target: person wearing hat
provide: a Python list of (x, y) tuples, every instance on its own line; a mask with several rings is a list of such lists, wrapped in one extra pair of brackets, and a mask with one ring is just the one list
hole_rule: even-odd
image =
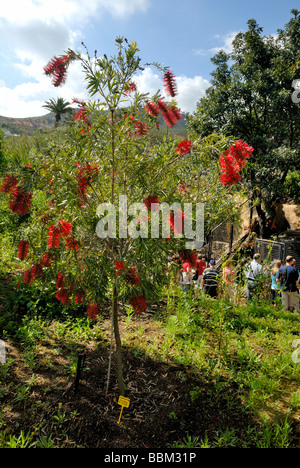
[(218, 293), (219, 273), (217, 269), (216, 268), (216, 264), (215, 260), (211, 259), (209, 263), (209, 267), (204, 270), (202, 280), (202, 289), (205, 291), (203, 292), (213, 298), (216, 298)]
[(299, 298), (297, 284), (299, 280), (299, 275), (297, 269), (293, 265), (293, 257), (289, 255), (286, 258), (286, 264), (279, 269), (277, 279), (277, 283), (279, 284), (281, 291), (282, 303), (284, 310), (295, 311), (299, 312)]

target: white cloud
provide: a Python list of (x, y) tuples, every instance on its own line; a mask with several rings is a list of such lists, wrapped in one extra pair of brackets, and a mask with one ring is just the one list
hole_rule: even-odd
[(215, 54), (219, 52), (220, 50), (224, 50), (227, 54), (231, 53), (233, 49), (233, 41), (238, 33), (240, 32), (238, 31), (234, 31), (236, 32), (231, 32), (227, 34), (222, 36), (218, 35), (215, 35), (215, 38), (220, 40), (222, 44), (221, 46), (215, 47), (210, 49), (210, 53), (211, 52)]
[(224, 35), (214, 35), (214, 39), (218, 40), (219, 43), (220, 41), (220, 45), (212, 48), (208, 49), (201, 48), (193, 49), (193, 54), (197, 56), (202, 56), (213, 55), (217, 54), (220, 50), (224, 50), (227, 55), (231, 53), (233, 49), (233, 41), (238, 33), (240, 32), (238, 31), (233, 31), (235, 32), (230, 32)]
[(138, 12), (146, 12), (150, 5), (151, 0), (99, 0), (9, 0), (1, 3), (0, 14), (1, 46), (0, 53), (10, 58), (10, 68), (18, 71), (21, 82), (22, 77), (28, 82), (14, 87), (9, 87), (9, 76), (0, 77), (0, 114), (9, 117), (25, 117), (41, 115), (46, 111), (41, 107), (48, 98), (61, 96), (71, 101), (73, 97), (84, 98), (83, 77), (79, 63), (71, 66), (67, 84), (61, 89), (54, 89), (49, 78), (44, 77), (43, 68), (52, 56), (60, 54), (68, 48), (76, 48), (76, 44), (81, 35), (80, 28), (87, 25), (90, 21), (104, 14), (109, 14), (114, 17), (125, 18)]
[(178, 97), (177, 95), (178, 104), (182, 111), (192, 113), (196, 109), (196, 105), (199, 100), (204, 96), (206, 90), (210, 85), (209, 81), (200, 76), (196, 76), (192, 78), (189, 78), (184, 76), (180, 76), (177, 78), (178, 88)]
[(54, 19), (66, 23), (74, 20), (81, 21), (85, 19), (90, 18), (97, 14), (109, 13), (117, 17), (123, 17), (131, 15), (137, 12), (146, 12), (150, 5), (150, 0), (58, 0), (11, 0), (2, 3), (0, 11), (0, 17), (5, 19), (12, 23), (14, 22), (22, 24), (35, 19), (53, 20)]
[[(184, 76), (177, 76), (176, 80), (178, 92), (176, 98), (179, 107), (182, 111), (191, 113), (196, 109), (196, 105), (200, 98), (204, 96), (206, 90), (210, 85), (209, 81), (200, 76), (196, 76), (192, 78)], [(146, 68), (141, 75), (134, 78), (134, 80), (137, 85), (138, 91), (144, 93), (149, 93), (150, 97), (158, 91), (160, 91), (163, 96), (168, 99), (164, 91), (162, 77), (150, 68)]]

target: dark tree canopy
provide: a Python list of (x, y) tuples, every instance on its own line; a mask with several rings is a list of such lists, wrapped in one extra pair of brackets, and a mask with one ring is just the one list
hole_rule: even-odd
[(297, 198), (295, 186), (300, 183), (299, 165), (300, 137), (300, 104), (293, 102), (292, 97), (294, 80), (300, 79), (300, 11), (292, 10), (292, 17), (288, 24), (275, 35), (265, 36), (262, 29), (254, 19), (248, 20), (248, 30), (237, 34), (233, 42), (233, 51), (228, 54), (222, 50), (211, 59), (216, 68), (212, 73), (211, 85), (206, 94), (199, 102), (196, 111), (189, 119), (189, 129), (203, 136), (213, 133), (217, 133), (244, 139), (255, 148), (255, 155), (248, 167), (244, 185), (250, 196), (257, 199), (257, 205), (261, 226), (261, 235), (267, 235), (266, 220), (275, 215), (275, 204), (290, 196)]

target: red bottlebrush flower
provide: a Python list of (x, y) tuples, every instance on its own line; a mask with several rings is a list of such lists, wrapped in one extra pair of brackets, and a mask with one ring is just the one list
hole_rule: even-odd
[(83, 165), (79, 162), (75, 164), (77, 168), (76, 171), (76, 176), (79, 186), (79, 194), (81, 199), (84, 198), (87, 192), (87, 187), (91, 186), (91, 184), (94, 178), (98, 173), (99, 171), (96, 163)]
[(58, 273), (57, 276), (57, 278), (55, 286), (58, 290), (59, 289), (64, 288), (65, 284), (64, 278), (62, 274)]
[(18, 257), (20, 260), (24, 260), (27, 258), (29, 250), (29, 242), (27, 241), (21, 241), (19, 242), (18, 253)]
[(25, 270), (23, 280), (25, 284), (31, 285), (34, 282), (35, 278), (34, 274), (33, 273), (32, 269)]
[(66, 222), (61, 219), (59, 223), (61, 227), (60, 226), (61, 235), (64, 237), (68, 236), (72, 231), (72, 224), (68, 222)]
[(80, 305), (83, 304), (85, 298), (85, 294), (81, 291), (78, 291), (75, 296), (75, 303)]
[(144, 123), (140, 122), (136, 122), (135, 125), (136, 136), (139, 137), (147, 135), (147, 134), (149, 130), (148, 126)]
[(151, 196), (149, 195), (144, 201), (144, 203), (146, 206), (148, 210), (150, 210), (157, 211), (156, 207), (153, 207), (152, 209), (152, 204), (159, 204), (159, 200), (157, 196)]
[(159, 109), (158, 105), (153, 102), (149, 102), (145, 105), (145, 109), (148, 114), (153, 117), (157, 117), (158, 116), (160, 112), (160, 107)]
[(67, 238), (66, 239), (66, 246), (68, 250), (72, 250), (77, 252), (79, 250), (80, 246), (78, 241), (76, 241), (73, 237), (69, 237)]
[(76, 56), (75, 52), (69, 49), (67, 53), (60, 57), (54, 57), (44, 68), (45, 75), (49, 75), (53, 78), (52, 82), (55, 87), (58, 87), (65, 83), (67, 75), (67, 70), (69, 65), (72, 61), (76, 60)]
[(68, 290), (67, 290), (62, 287), (56, 293), (56, 298), (64, 305), (68, 305), (69, 303), (69, 294)]
[(246, 165), (246, 159), (250, 158), (254, 150), (251, 146), (241, 140), (236, 141), (230, 148), (230, 149), (223, 152), (220, 158), (220, 165), (222, 173), (220, 179), (221, 183), (224, 185), (230, 186), (238, 183), (241, 179), (240, 172), (241, 168)]
[(126, 279), (130, 284), (135, 285), (139, 285), (140, 283), (140, 279), (137, 272), (135, 267), (130, 267), (127, 273), (126, 274)]
[(75, 115), (73, 118), (73, 120), (80, 120), (83, 124), (88, 125), (87, 114), (89, 112), (85, 109), (80, 109)]
[(169, 218), (169, 224), (175, 235), (178, 235), (183, 233), (183, 225), (185, 217), (184, 211), (183, 213), (182, 210), (178, 209), (176, 213), (170, 213)]
[(236, 162), (236, 161), (233, 155), (229, 152), (231, 150), (228, 150), (222, 154), (220, 158), (220, 164), (223, 174), (222, 174), (220, 179), (222, 184), (225, 185), (230, 186), (235, 184), (239, 182), (241, 179), (239, 172), (241, 168)]
[(94, 304), (89, 304), (88, 308), (87, 309), (87, 316), (92, 320), (96, 320), (98, 316), (99, 312), (99, 306)]
[(193, 146), (190, 140), (184, 139), (186, 140), (182, 140), (177, 146), (176, 153), (180, 155), (184, 155), (189, 154)]
[(25, 271), (23, 280), (25, 284), (31, 285), (35, 280), (37, 278), (41, 276), (43, 267), (42, 266), (41, 264), (34, 264), (32, 268), (26, 271)]
[(128, 89), (124, 92), (128, 95), (129, 95), (133, 92), (136, 92), (137, 88), (136, 83), (134, 83), (133, 81), (128, 84)]
[(177, 89), (175, 79), (175, 77), (172, 71), (170, 69), (164, 76), (164, 84), (167, 95), (172, 96), (170, 97), (175, 97), (177, 93)]
[(169, 106), (167, 113), (164, 113), (162, 114), (165, 124), (171, 128), (175, 125), (177, 124), (178, 120), (180, 120), (181, 116), (180, 112), (173, 106), (171, 106), (170, 108)]
[(0, 188), (0, 192), (9, 193), (15, 189), (18, 183), (18, 182), (17, 178), (13, 175), (6, 174), (6, 175), (3, 180)]
[(115, 267), (115, 271), (117, 275), (118, 274), (123, 270), (125, 266), (124, 262), (120, 261), (116, 261)]
[(158, 108), (161, 113), (163, 114), (168, 112), (168, 107), (166, 103), (161, 99), (159, 99), (157, 103)]
[(141, 314), (142, 312), (146, 312), (147, 308), (147, 304), (144, 296), (140, 295), (138, 295), (130, 298), (129, 301), (134, 310), (137, 314)]
[(48, 231), (47, 240), (47, 244), (49, 248), (57, 249), (59, 246), (61, 235), (62, 235), (61, 230), (60, 228), (54, 225), (51, 225)]
[(42, 266), (45, 267), (49, 267), (54, 258), (54, 255), (49, 253), (45, 253), (42, 258), (41, 263)]
[(29, 210), (31, 206), (32, 200), (32, 194), (25, 192), (23, 189), (15, 188), (9, 203), (9, 207), (12, 212), (21, 216), (26, 215)]
[(35, 264), (32, 268), (32, 273), (36, 279), (37, 278), (40, 277), (42, 273), (42, 270), (43, 268), (41, 264)]
[(182, 117), (182, 116), (179, 110), (174, 106), (170, 106), (169, 111), (169, 113), (173, 115), (174, 117), (175, 120), (176, 118), (176, 124)]

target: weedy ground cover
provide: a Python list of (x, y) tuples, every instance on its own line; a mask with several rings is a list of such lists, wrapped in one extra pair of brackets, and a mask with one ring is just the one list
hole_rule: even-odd
[[(152, 305), (146, 314), (135, 316), (131, 308), (122, 308), (119, 317), (123, 350), (125, 390), (132, 403), (118, 427), (118, 386), (113, 384), (106, 399), (105, 394), (109, 353), (110, 326), (107, 311), (103, 310), (98, 322), (93, 322), (85, 317), (71, 317), (64, 314), (59, 318), (45, 318), (30, 309), (28, 314), (20, 319), (15, 327), (10, 324), (4, 335), (7, 347), (7, 362), (0, 367), (0, 447), (125, 447), (175, 447), (198, 448), (227, 447), (293, 447), (299, 445), (298, 433), (300, 410), (299, 364), (292, 357), (295, 352), (293, 344), (300, 332), (299, 315), (284, 312), (266, 304), (236, 305), (228, 300), (211, 300), (202, 296), (186, 295), (179, 290), (170, 313), (165, 301)], [(78, 393), (67, 391), (74, 379), (78, 353), (84, 350), (87, 358)], [(116, 382), (116, 369), (112, 365), (112, 383)]]

